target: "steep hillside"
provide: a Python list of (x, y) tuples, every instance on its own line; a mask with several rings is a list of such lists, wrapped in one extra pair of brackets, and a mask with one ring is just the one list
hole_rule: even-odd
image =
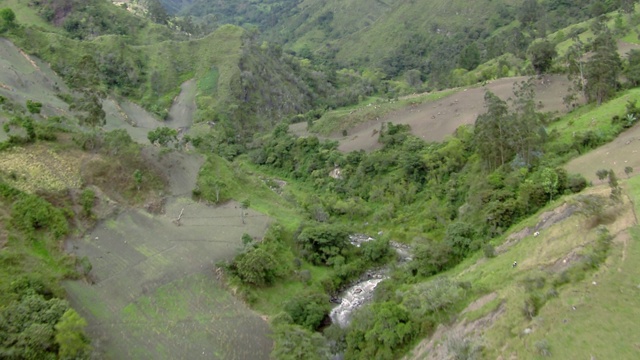
[[(332, 85), (322, 78), (312, 79), (310, 70), (300, 67), (297, 61), (278, 49), (262, 45), (241, 28), (229, 25), (218, 28), (215, 32), (198, 39), (189, 39), (164, 27), (136, 17), (104, 1), (95, 0), (99, 7), (87, 7), (78, 2), (72, 2), (70, 8), (60, 8), (61, 4), (53, 0), (43, 9), (50, 9), (55, 16), (48, 18), (41, 8), (28, 6), (26, 1), (14, 0), (17, 26), (5, 33), (27, 53), (41, 57), (76, 90), (84, 89), (104, 93), (113, 93), (133, 100), (164, 119), (183, 82), (192, 78), (198, 81), (196, 120), (222, 122), (228, 130), (246, 136), (259, 129), (266, 129), (285, 118), (308, 111), (333, 91)], [(105, 27), (74, 27), (70, 25), (75, 19), (84, 24), (102, 16), (111, 16), (118, 20)], [(43, 18), (49, 21), (46, 29), (22, 24), (26, 19)]]
[(607, 4), (597, 10), (574, 3), (545, 1), (541, 2), (503, 0), (499, 1), (486, 0), (469, 2), (461, 0), (447, 1), (440, 0), (418, 1), (319, 1), (313, 0), (268, 2), (259, 4), (247, 1), (228, 3), (197, 0), (182, 10), (182, 14), (193, 16), (215, 16), (217, 24), (230, 23), (259, 28), (267, 39), (284, 44), (285, 48), (313, 61), (340, 67), (380, 69), (386, 76), (397, 77), (411, 70), (418, 71), (422, 80), (429, 80), (432, 87), (444, 87), (451, 85), (450, 72), (455, 69), (473, 70), (478, 64), (511, 52), (524, 60), (530, 41), (571, 24), (614, 9), (620, 4)]
[(494, 258), (473, 258), (445, 276), (460, 282), (469, 282), (480, 291), (452, 323), (439, 327), (431, 338), (419, 344), (406, 359), (440, 359), (466, 355), (487, 358), (505, 358), (534, 359), (546, 357), (561, 358), (635, 358), (640, 354), (634, 341), (624, 335), (638, 331), (638, 325), (632, 320), (638, 316), (638, 288), (634, 278), (639, 272), (634, 264), (640, 254), (638, 246), (638, 221), (636, 217), (638, 196), (638, 176), (626, 183), (627, 194), (621, 203), (606, 205), (604, 225), (594, 226), (594, 215), (585, 211), (587, 198), (599, 198), (605, 204), (610, 189), (604, 185), (594, 188), (579, 196), (554, 205), (514, 230), (497, 249), (499, 254)]

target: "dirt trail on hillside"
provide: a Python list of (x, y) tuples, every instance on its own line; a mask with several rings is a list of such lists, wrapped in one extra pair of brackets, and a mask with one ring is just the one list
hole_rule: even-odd
[(174, 129), (182, 129), (190, 127), (193, 123), (193, 120), (196, 109), (195, 99), (196, 95), (197, 85), (195, 80), (191, 79), (181, 85), (181, 91), (178, 97), (177, 96), (169, 112), (169, 114), (165, 125)]
[[(348, 136), (344, 137), (335, 135), (331, 138), (340, 141), (339, 150), (346, 152), (362, 149), (368, 151), (373, 150), (381, 146), (378, 142), (378, 132), (382, 123), (391, 122), (395, 124), (406, 124), (410, 126), (412, 133), (426, 141), (442, 141), (447, 136), (452, 135), (459, 126), (466, 124), (473, 124), (478, 116), (486, 110), (484, 104), (484, 97), (487, 90), (492, 92), (504, 100), (513, 96), (513, 84), (518, 82), (526, 81), (529, 77), (515, 77), (492, 81), (483, 86), (462, 88), (456, 93), (441, 99), (424, 103), (393, 112), (378, 120), (366, 122), (348, 130)], [(566, 108), (562, 99), (566, 93), (569, 83), (565, 76), (557, 75), (553, 75), (534, 80), (536, 100), (543, 104), (542, 112), (565, 112)]]

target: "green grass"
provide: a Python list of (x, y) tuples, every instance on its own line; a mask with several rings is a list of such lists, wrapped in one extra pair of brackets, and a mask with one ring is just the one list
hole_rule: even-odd
[(74, 266), (74, 259), (64, 254), (60, 247), (60, 243), (52, 238), (50, 234), (40, 231), (36, 232), (34, 238), (30, 239), (25, 235), (21, 234), (7, 226), (10, 220), (1, 215), (10, 213), (10, 208), (7, 204), (0, 202), (0, 220), (1, 232), (8, 237), (8, 241), (0, 251), (0, 307), (4, 306), (15, 296), (10, 292), (12, 282), (23, 277), (39, 281), (57, 296), (64, 298), (64, 290), (57, 284), (63, 279), (76, 276)]
[(257, 169), (246, 160), (241, 159), (231, 163), (215, 155), (210, 155), (200, 171), (198, 183), (203, 192), (203, 197), (211, 201), (215, 201), (215, 192), (211, 186), (207, 185), (207, 181), (218, 180), (224, 184), (221, 194), (223, 199), (234, 199), (238, 201), (249, 199), (250, 207), (277, 220), (289, 232), (293, 232), (302, 220), (301, 215), (294, 205), (280, 195), (269, 189), (261, 179)]
[(218, 70), (214, 67), (212, 67), (211, 70), (198, 80), (197, 85), (199, 91), (208, 95), (213, 95), (217, 88), (217, 84), (219, 76)]
[[(122, 323), (118, 325), (127, 328), (134, 341), (146, 344), (133, 347), (137, 353), (133, 356), (158, 356), (176, 354), (177, 349), (171, 347), (180, 343), (179, 339), (187, 335), (191, 346), (185, 346), (183, 354), (191, 353), (194, 357), (197, 350), (199, 355), (203, 349), (212, 350), (222, 358), (231, 357), (236, 351), (229, 338), (235, 336), (241, 338), (250, 336), (254, 327), (259, 327), (264, 332), (265, 324), (253, 314), (247, 314), (248, 309), (226, 291), (215, 284), (214, 279), (207, 275), (197, 274), (177, 280), (156, 289), (154, 293), (137, 299), (121, 310)], [(247, 347), (263, 351), (264, 342), (260, 345), (254, 345)], [(154, 339), (150, 345), (147, 339)], [(215, 334), (224, 336), (210, 336)]]
[(612, 125), (611, 120), (615, 114), (622, 117), (626, 114), (626, 105), (628, 101), (632, 101), (640, 100), (640, 89), (632, 89), (624, 92), (615, 98), (598, 106), (595, 104), (590, 104), (582, 107), (568, 114), (549, 126), (547, 130), (550, 132), (555, 129), (560, 132), (560, 137), (558, 141), (570, 143), (577, 132), (587, 131), (589, 130), (597, 132), (601, 134), (606, 138), (611, 140), (618, 134), (620, 130), (618, 126)]
[[(592, 356), (598, 359), (616, 358), (623, 359), (639, 358), (640, 352), (636, 338), (627, 335), (640, 332), (640, 326), (635, 320), (640, 317), (640, 291), (638, 285), (640, 269), (637, 265), (640, 260), (640, 229), (635, 222), (629, 230), (631, 236), (627, 240), (614, 243), (612, 251), (608, 259), (599, 271), (589, 275), (582, 281), (563, 288), (559, 297), (549, 302), (541, 311), (538, 331), (534, 332), (527, 342), (532, 343), (536, 340), (544, 338), (549, 342), (554, 358), (588, 358)], [(635, 177), (627, 182), (627, 190), (634, 202), (636, 212), (640, 210), (637, 204), (640, 199), (640, 177)], [(526, 349), (527, 345), (522, 343), (521, 348)]]
[(11, 8), (16, 15), (16, 22), (19, 24), (25, 24), (34, 25), (42, 28), (49, 32), (61, 33), (65, 32), (63, 30), (50, 24), (43, 19), (36, 11), (37, 7), (28, 5), (31, 1), (19, 0), (4, 0), (0, 6)]
[(309, 284), (297, 279), (295, 274), (285, 281), (281, 281), (269, 287), (256, 290), (257, 300), (252, 306), (256, 311), (272, 316), (276, 315), (283, 310), (283, 305), (297, 294), (305, 293), (314, 289), (320, 292), (324, 292), (319, 283), (324, 279), (332, 276), (332, 269), (328, 267), (313, 266), (306, 263), (297, 271), (308, 270), (312, 276)]

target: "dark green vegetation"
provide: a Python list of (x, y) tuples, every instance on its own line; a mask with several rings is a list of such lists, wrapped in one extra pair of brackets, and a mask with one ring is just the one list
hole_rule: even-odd
[[(64, 301), (60, 280), (89, 277), (93, 265), (62, 253), (62, 239), (72, 231), (81, 232), (98, 220), (102, 195), (133, 206), (153, 201), (165, 184), (141, 156), (141, 149), (124, 130), (103, 132), (106, 116), (102, 103), (110, 96), (136, 102), (165, 119), (183, 82), (196, 79), (195, 116), (199, 131), (183, 133), (166, 125), (147, 132), (149, 142), (163, 147), (190, 144), (207, 157), (192, 196), (219, 205), (231, 199), (241, 201), (233, 211), (239, 224), (246, 225), (254, 208), (276, 219), (262, 237), (242, 235), (243, 246), (233, 260), (221, 262), (227, 287), (270, 317), (275, 336), (274, 358), (283, 359), (322, 359), (339, 352), (350, 358), (396, 359), (442, 323), (448, 323), (475, 298), (500, 289), (497, 275), (512, 267), (499, 247), (508, 233), (542, 209), (585, 189), (587, 180), (562, 168), (566, 161), (606, 143), (638, 121), (637, 89), (621, 93), (630, 101), (615, 99), (623, 88), (638, 85), (640, 56), (634, 51), (623, 62), (614, 42), (639, 24), (633, 1), (591, 1), (588, 7), (562, 1), (461, 1), (348, 3), (358, 14), (357, 22), (342, 2), (256, 2), (147, 1), (149, 21), (103, 1), (10, 1), (0, 12), (0, 32), (27, 52), (48, 61), (72, 88), (55, 94), (69, 106), (69, 118), (49, 116), (52, 106), (37, 100), (0, 97), (7, 140), (2, 143), (3, 155), (45, 147), (90, 159), (82, 163), (80, 186), (55, 193), (47, 189), (17, 190), (24, 180), (15, 172), (2, 172), (0, 186), (1, 254), (0, 355), (10, 358), (82, 357), (89, 355), (83, 320)], [(377, 131), (381, 150), (342, 153), (335, 142), (289, 134), (289, 121), (313, 123), (329, 110), (375, 100), (377, 104), (414, 91), (474, 83), (512, 74), (541, 74), (563, 71), (575, 81), (567, 101), (570, 108), (582, 97), (590, 104), (560, 119), (542, 112), (533, 97), (531, 81), (516, 84), (513, 99), (505, 100), (486, 92), (486, 113), (442, 141), (428, 143), (412, 135), (406, 125), (386, 123)], [(575, 286), (602, 267), (614, 251), (608, 228), (625, 199), (614, 170), (603, 170), (597, 176), (609, 179), (610, 197), (585, 195), (572, 198), (590, 226), (586, 244), (571, 265), (551, 275), (522, 264), (523, 276), (504, 275), (505, 284), (521, 290), (509, 319), (518, 324), (533, 321), (561, 296), (564, 288)], [(166, 283), (159, 296), (143, 296), (117, 313), (136, 335), (123, 340), (134, 342), (150, 331), (175, 341), (174, 325), (186, 320), (207, 323), (204, 317), (189, 319), (189, 307), (215, 306), (227, 294), (213, 285), (193, 303), (172, 297), (177, 290), (197, 292), (206, 276), (195, 276), (180, 283)], [(355, 313), (349, 327), (326, 326), (331, 297), (363, 276), (365, 269), (388, 266), (390, 279), (379, 284), (374, 302)], [(147, 259), (150, 282), (163, 259), (140, 242), (134, 252), (124, 246), (118, 250)], [(413, 257), (407, 264), (396, 264), (390, 240), (412, 245)], [(453, 353), (471, 355), (483, 352), (481, 345), (452, 338), (448, 346)], [(485, 255), (488, 276), (459, 271)], [(536, 353), (544, 357), (556, 351), (553, 341), (540, 338), (534, 344)], [(378, 239), (355, 247), (349, 240), (349, 233), (379, 234)], [(608, 108), (606, 125), (583, 121)], [(173, 16), (217, 14), (217, 22)], [(160, 345), (133, 355), (169, 352)], [(534, 252), (524, 243), (508, 254)], [(89, 311), (103, 321), (106, 313), (97, 306)], [(93, 296), (88, 286), (77, 292), (86, 298)], [(157, 298), (172, 304), (160, 312)], [(167, 240), (160, 252), (178, 246)], [(142, 318), (154, 325), (140, 331)], [(163, 322), (167, 313), (174, 321), (170, 326)], [(564, 27), (594, 17), (589, 23)]]
[(3, 226), (0, 274), (2, 278), (0, 285), (0, 356), (7, 359), (38, 358), (56, 358), (56, 354), (61, 356), (86, 357), (89, 353), (88, 340), (84, 335), (84, 322), (64, 299), (64, 292), (57, 284), (59, 279), (78, 277), (74, 267), (74, 259), (64, 256), (61, 252), (58, 241), (69, 232), (68, 218), (69, 214), (40, 197), (19, 191), (2, 181), (0, 185), (0, 220)]

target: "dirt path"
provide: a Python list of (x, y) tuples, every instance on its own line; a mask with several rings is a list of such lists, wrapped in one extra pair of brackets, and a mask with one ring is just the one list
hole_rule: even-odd
[(190, 127), (193, 123), (193, 120), (196, 109), (196, 105), (195, 101), (197, 86), (195, 79), (191, 79), (181, 85), (181, 91), (178, 97), (177, 96), (170, 110), (168, 118), (166, 122), (166, 126), (176, 129), (181, 129)]
[[(452, 134), (461, 125), (474, 123), (478, 115), (485, 111), (484, 102), (484, 95), (487, 90), (491, 91), (501, 98), (506, 99), (513, 96), (513, 83), (528, 80), (527, 76), (495, 80), (484, 86), (465, 88), (456, 93), (441, 99), (406, 108), (392, 113), (378, 120), (361, 124), (348, 131), (349, 136), (343, 137), (332, 137), (340, 142), (339, 149), (345, 152), (363, 149), (369, 151), (380, 147), (377, 132), (380, 128), (382, 123), (391, 122), (397, 124), (406, 124), (410, 126), (413, 134), (427, 141), (441, 141), (447, 136)], [(542, 112), (565, 112), (566, 108), (562, 100), (567, 90), (569, 83), (565, 76), (554, 75), (535, 80), (536, 100), (544, 105)]]

